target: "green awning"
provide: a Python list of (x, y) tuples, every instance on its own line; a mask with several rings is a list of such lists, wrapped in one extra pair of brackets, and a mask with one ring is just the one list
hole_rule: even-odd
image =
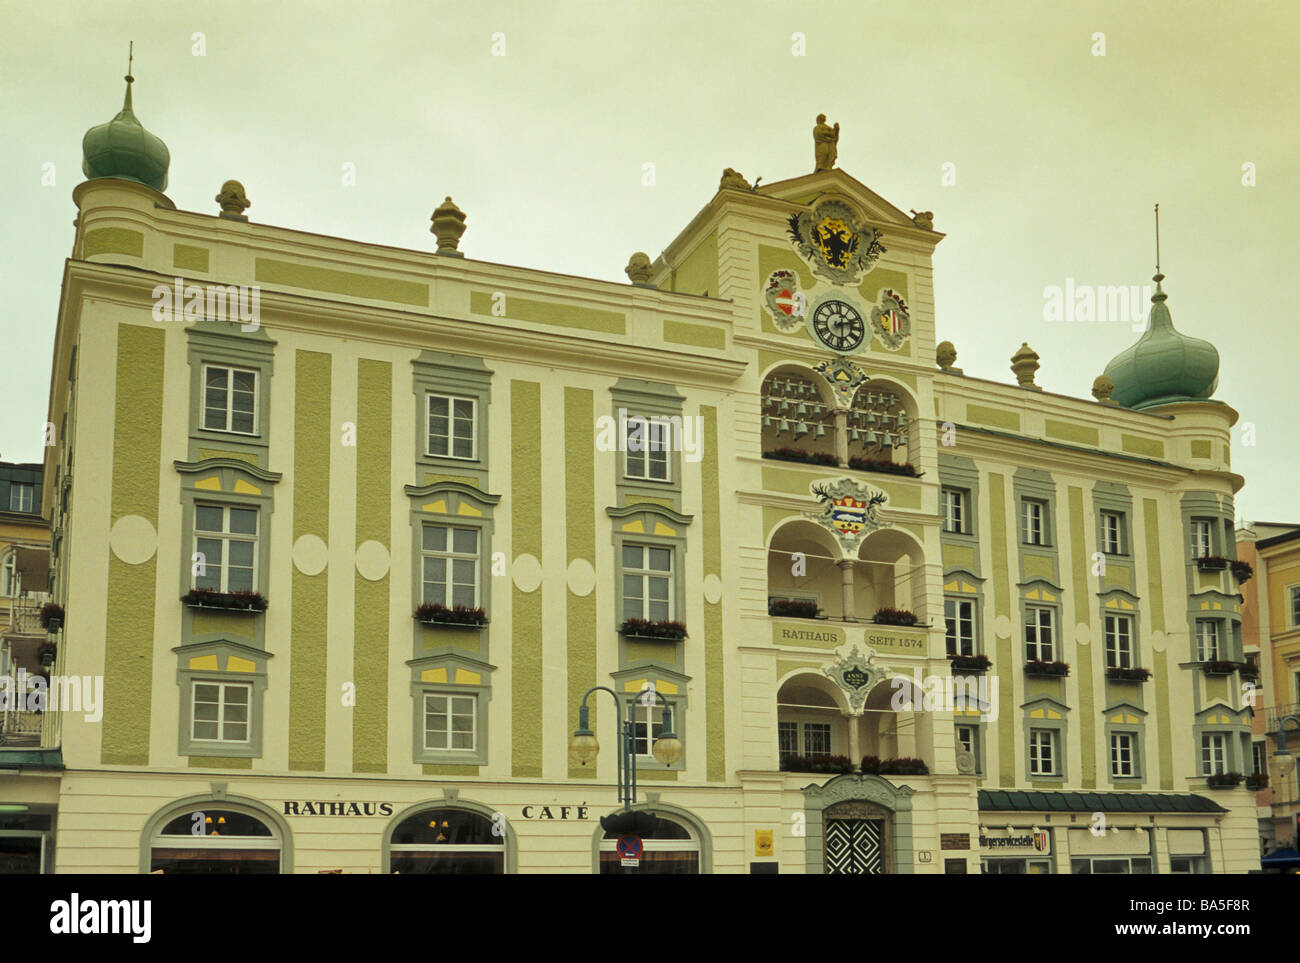
[(13, 769), (62, 770), (64, 766), (60, 749), (0, 749), (0, 770)]
[(981, 812), (1061, 812), (1224, 813), (1229, 811), (1212, 800), (1196, 794), (1174, 794), (1123, 792), (1057, 792), (980, 790), (978, 794), (978, 807)]

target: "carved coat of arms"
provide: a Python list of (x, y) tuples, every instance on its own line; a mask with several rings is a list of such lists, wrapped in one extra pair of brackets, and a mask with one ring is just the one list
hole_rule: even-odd
[(842, 201), (826, 200), (812, 210), (790, 215), (788, 223), (789, 236), (800, 255), (810, 263), (815, 274), (828, 279), (839, 285), (856, 283), (863, 274), (870, 271), (885, 248), (879, 243), (880, 233), (862, 221), (854, 210)]
[(887, 287), (880, 292), (878, 305), (871, 310), (871, 324), (877, 336), (885, 347), (892, 351), (898, 350), (910, 335), (910, 315), (906, 303), (900, 294)]
[(846, 551), (855, 552), (862, 539), (867, 535), (883, 526), (877, 515), (878, 509), (887, 502), (888, 497), (885, 492), (869, 487), (849, 478), (843, 478), (832, 484), (814, 484), (810, 491), (826, 506), (820, 514), (805, 513), (805, 517), (817, 522), (835, 535)]
[(823, 674), (836, 682), (844, 692), (852, 715), (862, 714), (867, 696), (875, 686), (890, 674), (889, 668), (875, 662), (875, 651), (868, 648), (865, 654), (854, 643), (836, 650), (837, 660), (822, 667)]
[(807, 305), (805, 295), (799, 291), (797, 275), (791, 270), (777, 270), (769, 276), (764, 294), (767, 307), (778, 330), (787, 333), (797, 330), (804, 323)]

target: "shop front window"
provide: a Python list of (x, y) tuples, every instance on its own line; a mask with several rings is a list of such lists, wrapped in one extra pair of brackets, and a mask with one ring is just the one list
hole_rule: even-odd
[(255, 875), (278, 874), (281, 870), (281, 842), (278, 832), (258, 817), (242, 811), (226, 808), (216, 801), (210, 806), (201, 805), (189, 808), (171, 818), (151, 839), (150, 872), (161, 872), (165, 875)]
[(686, 826), (674, 820), (659, 815), (651, 833), (640, 837), (642, 851), (633, 866), (619, 851), (619, 833), (606, 832), (599, 845), (599, 873), (604, 874), (700, 874), (700, 845), (698, 840)]
[(400, 875), (423, 874), (500, 874), (505, 872), (505, 836), (493, 831), (493, 822), (488, 816), (466, 810), (452, 809), (429, 809), (404, 819), (391, 834), (389, 872)]

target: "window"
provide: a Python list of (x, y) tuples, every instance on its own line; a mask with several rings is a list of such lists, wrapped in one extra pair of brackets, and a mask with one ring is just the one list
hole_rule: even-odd
[(1026, 610), (1025, 626), (1026, 648), (1026, 661), (1055, 661), (1054, 638), (1054, 609), (1038, 606), (1028, 606)]
[(1208, 557), (1212, 555), (1212, 540), (1211, 536), (1212, 524), (1210, 520), (1202, 519), (1193, 519), (1191, 523), (1191, 530), (1193, 557), (1197, 558)]
[(1226, 752), (1227, 738), (1225, 734), (1219, 733), (1204, 733), (1201, 738), (1201, 774), (1207, 776), (1226, 772)]
[(653, 757), (653, 746), (663, 733), (662, 706), (658, 704), (646, 705), (641, 699), (637, 699), (634, 705), (634, 720), (633, 739), (635, 752), (638, 757)]
[(803, 727), (804, 731), (804, 756), (828, 755), (831, 753), (831, 726), (827, 723), (805, 723)]
[(1289, 589), (1290, 607), (1291, 627), (1300, 627), (1300, 586), (1294, 586)]
[(193, 588), (222, 592), (254, 591), (257, 584), (258, 509), (197, 503), (195, 507), (195, 551), (199, 556), (194, 567)]
[(479, 598), (479, 533), (478, 529), (429, 524), (423, 524), (422, 563), (423, 602), (451, 607), (458, 606), (477, 608)]
[(952, 655), (975, 655), (975, 605), (973, 600), (946, 598), (944, 603), (945, 609), (945, 627), (947, 654)]
[(778, 726), (778, 745), (779, 758), (782, 763), (788, 758), (799, 754), (798, 722), (790, 721), (779, 721)]
[(1023, 540), (1025, 544), (1036, 545), (1047, 545), (1047, 533), (1045, 527), (1045, 513), (1046, 503), (1032, 499), (1022, 499), (1023, 523)]
[(1205, 874), (1209, 872), (1208, 862), (1204, 856), (1170, 856), (1170, 874)]
[(625, 450), (625, 477), (644, 480), (669, 481), (669, 461), (671, 423), (663, 416), (647, 418), (633, 416), (626, 419)]
[(34, 500), (35, 488), (34, 484), (13, 482), (10, 486), (9, 510), (14, 512), (29, 513), (34, 512)]
[(637, 867), (624, 866), (622, 856), (617, 852), (619, 832), (607, 831), (598, 846), (598, 865), (600, 874), (696, 874), (702, 871), (700, 844), (696, 836), (686, 825), (658, 813), (651, 832), (641, 834), (643, 850)]
[(1107, 554), (1116, 555), (1126, 554), (1125, 547), (1126, 543), (1125, 532), (1125, 518), (1122, 513), (1107, 511), (1103, 511), (1101, 515), (1103, 552)]
[(973, 726), (956, 726), (956, 736), (958, 747), (960, 750), (974, 755), (976, 747), (976, 728)]
[(255, 433), (257, 371), (220, 365), (204, 365), (203, 429), (251, 435)]
[(404, 819), (393, 832), (390, 842), (388, 872), (401, 875), (440, 874), (500, 874), (506, 872), (507, 838), (499, 832), (494, 832), (494, 822), (486, 815), (458, 809), (425, 810)]
[(1106, 614), (1104, 621), (1104, 629), (1106, 652), (1106, 665), (1110, 668), (1133, 668), (1132, 620), (1131, 616)]
[(1057, 775), (1057, 749), (1056, 744), (1057, 734), (1054, 730), (1042, 729), (1031, 729), (1029, 735), (1029, 757), (1031, 775)]
[(981, 861), (981, 874), (992, 875), (1046, 875), (1051, 873), (1051, 862), (1046, 860), (1006, 859), (994, 858)]
[(1134, 733), (1111, 733), (1110, 743), (1111, 759), (1111, 774), (1115, 777), (1132, 777), (1137, 776), (1135, 738)]
[(193, 700), (192, 739), (198, 741), (245, 743), (249, 742), (249, 711), (252, 686), (246, 683), (223, 683), (194, 681), (193, 686)]
[(941, 491), (941, 504), (943, 516), (943, 531), (951, 533), (966, 533), (966, 505), (967, 493), (963, 490), (944, 487)]
[(10, 551), (0, 566), (0, 597), (17, 597), (20, 593), (20, 582), (17, 569), (16, 552)]
[(1198, 661), (1211, 661), (1220, 659), (1219, 636), (1219, 621), (1202, 619), (1196, 621), (1196, 625), (1198, 645)]
[(1255, 775), (1266, 775), (1268, 771), (1267, 760), (1267, 752), (1266, 743), (1259, 741), (1252, 742), (1252, 758), (1253, 766), (1252, 773)]
[(673, 617), (671, 584), (672, 580), (672, 548), (634, 544), (624, 544), (622, 551), (623, 579), (623, 619), (635, 618), (656, 621), (670, 621)]
[(1071, 874), (1121, 875), (1128, 874), (1152, 874), (1151, 857), (1124, 857), (1084, 858), (1076, 857), (1071, 860)]
[(165, 825), (150, 837), (149, 870), (167, 875), (239, 875), (276, 874), (282, 871), (281, 841), (278, 833), (261, 817), (228, 808), (231, 804), (214, 800), (209, 804), (193, 805), (167, 821)]
[(424, 745), (426, 750), (441, 750), (473, 752), (477, 747), (477, 697), (473, 695), (460, 696), (437, 693), (426, 693), (424, 697)]
[(428, 455), (471, 460), (476, 459), (476, 398), (435, 394), (427, 395), (427, 408), (428, 438), (426, 451)]

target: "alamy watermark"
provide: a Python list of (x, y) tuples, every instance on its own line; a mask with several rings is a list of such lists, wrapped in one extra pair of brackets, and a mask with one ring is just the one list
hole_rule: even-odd
[(104, 676), (51, 676), (48, 680), (43, 676), (30, 674), (20, 667), (16, 676), (0, 675), (0, 711), (53, 712), (82, 712), (85, 722), (98, 722), (102, 719)]
[(1150, 285), (1106, 286), (1078, 285), (1073, 278), (1066, 278), (1064, 287), (1055, 285), (1045, 287), (1043, 292), (1044, 304), (1043, 319), (1049, 322), (1115, 322), (1132, 324), (1134, 331), (1143, 331), (1146, 326), (1146, 308), (1154, 290)]
[(247, 332), (256, 331), (260, 325), (260, 288), (256, 286), (230, 285), (205, 285), (185, 284), (181, 278), (176, 278), (172, 285), (156, 285), (152, 291), (154, 302), (152, 313), (154, 320), (161, 322), (211, 320), (239, 323), (241, 330)]
[(999, 679), (986, 676), (936, 675), (922, 676), (919, 668), (914, 668), (912, 679), (897, 675), (889, 682), (894, 690), (891, 700), (892, 711), (913, 710), (932, 712), (948, 712), (978, 710), (981, 723), (995, 721), (998, 717), (997, 695)]
[(637, 453), (654, 453), (680, 451), (689, 463), (702, 460), (703, 416), (659, 415), (646, 416), (634, 415), (629, 417), (625, 408), (619, 408), (617, 421), (611, 415), (600, 416), (596, 421), (596, 449), (603, 452), (622, 451)]

